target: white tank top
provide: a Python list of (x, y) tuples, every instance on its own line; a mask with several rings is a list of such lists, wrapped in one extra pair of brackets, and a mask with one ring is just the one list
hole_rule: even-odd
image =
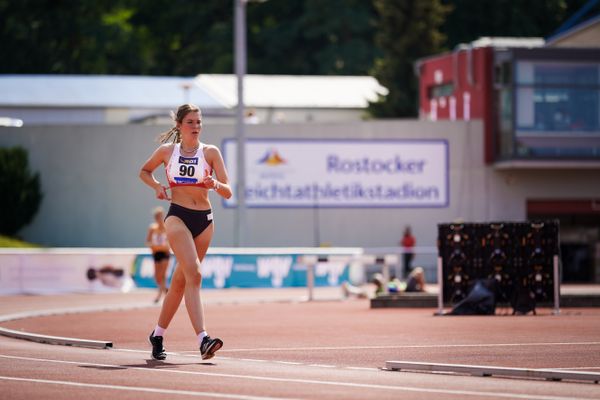
[(166, 168), (167, 177), (170, 187), (179, 186), (192, 186), (205, 187), (202, 182), (205, 177), (212, 175), (212, 169), (204, 157), (204, 144), (201, 144), (195, 154), (191, 156), (182, 156), (180, 151), (181, 143), (176, 143), (173, 149), (172, 155)]
[(167, 237), (166, 232), (160, 232), (154, 231), (151, 235), (151, 245), (156, 246), (162, 246), (167, 244)]

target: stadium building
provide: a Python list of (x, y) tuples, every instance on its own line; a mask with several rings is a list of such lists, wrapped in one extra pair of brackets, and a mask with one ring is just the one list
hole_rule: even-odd
[[(506, 181), (506, 189), (516, 194), (505, 206), (522, 208), (522, 219), (559, 219), (561, 227), (561, 248), (563, 263), (563, 281), (600, 282), (600, 15), (583, 23), (564, 30), (545, 40), (541, 38), (481, 38), (471, 43), (458, 46), (454, 51), (418, 60), (415, 67), (419, 80), (419, 113), (422, 120), (438, 121), (481, 120), (483, 124), (483, 145), (479, 150), (483, 162)], [(583, 174), (590, 179), (578, 180)], [(532, 189), (535, 184), (540, 190)]]

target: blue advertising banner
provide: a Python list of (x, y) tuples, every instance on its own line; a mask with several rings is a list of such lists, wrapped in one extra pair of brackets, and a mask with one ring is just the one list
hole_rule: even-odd
[[(300, 255), (211, 254), (206, 256), (202, 264), (203, 288), (226, 288), (230, 287), (249, 288), (305, 287), (307, 283), (306, 276), (307, 266), (299, 262)], [(343, 282), (349, 280), (349, 267), (347, 263), (331, 261), (318, 263), (315, 269), (315, 286), (338, 286)], [(137, 287), (156, 288), (154, 278), (154, 262), (152, 256), (148, 254), (141, 254), (136, 256), (133, 267), (132, 275)], [(176, 262), (172, 256), (167, 273), (169, 284)]]

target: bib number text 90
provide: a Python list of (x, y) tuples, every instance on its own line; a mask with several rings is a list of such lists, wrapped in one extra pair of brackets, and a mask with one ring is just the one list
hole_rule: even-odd
[(180, 175), (181, 176), (193, 176), (195, 172), (195, 167), (192, 165), (187, 165), (189, 166), (183, 165), (181, 165), (179, 169)]

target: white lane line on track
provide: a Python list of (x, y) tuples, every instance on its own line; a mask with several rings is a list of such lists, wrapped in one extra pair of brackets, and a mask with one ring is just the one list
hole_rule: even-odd
[[(140, 353), (150, 353), (150, 349), (146, 350), (135, 349), (117, 348), (112, 348), (111, 351), (129, 352)], [(170, 354), (178, 354), (176, 353), (167, 353)], [(194, 352), (197, 353), (199, 352)]]
[[(318, 364), (311, 364), (298, 362), (271, 360), (240, 358), (222, 356), (218, 356), (215, 358), (219, 360), (232, 361), (257, 362), (262, 363), (273, 363), (289, 365), (310, 367), (317, 368), (332, 368), (356, 370), (375, 371), (380, 371), (382, 368), (370, 367), (362, 367), (342, 366)], [(201, 358), (201, 356), (197, 354), (199, 352), (184, 351), (182, 352), (167, 352), (167, 355), (196, 358)], [(591, 370), (600, 369), (600, 367), (547, 367), (549, 368), (559, 370)], [(148, 353), (148, 350), (142, 350), (118, 348), (116, 349), (111, 349), (111, 351), (117, 351), (141, 353)]]
[(291, 347), (269, 348), (221, 349), (219, 353), (248, 352), (255, 352), (262, 351), (266, 352), (273, 351), (310, 351), (333, 350), (359, 350), (363, 349), (367, 350), (378, 349), (408, 349), (413, 348), (417, 349), (426, 348), (462, 348), (509, 347), (536, 346), (579, 346), (600, 345), (600, 342), (547, 342), (545, 343), (542, 342), (538, 343), (504, 343), (482, 344), (446, 344), (424, 345), (393, 345), (371, 346), (336, 346), (314, 347)]
[[(371, 368), (361, 367), (349, 367), (333, 365), (319, 364), (311, 364), (299, 362), (272, 360), (257, 359), (239, 358), (218, 356), (214, 359), (232, 361), (254, 362), (265, 363), (271, 363), (297, 366), (301, 366), (319, 368), (353, 369), (373, 371), (378, 371), (381, 369), (370, 367)], [(167, 355), (198, 358), (202, 357), (195, 352), (183, 351), (185, 352), (167, 352)], [(142, 353), (149, 353), (145, 350), (125, 349), (119, 348), (121, 349), (114, 349), (111, 351), (118, 351)]]
[(342, 367), (342, 368), (351, 370), (368, 371), (377, 371), (381, 370), (379, 368), (365, 367)]
[[(310, 364), (299, 362), (284, 361), (259, 359), (239, 358), (216, 356), (216, 359), (222, 360), (233, 361), (253, 362), (262, 363), (272, 363), (288, 365), (301, 366), (313, 367), (320, 368), (346, 368), (339, 366), (334, 365), (314, 364)], [(183, 351), (185, 352), (167, 352), (167, 355), (198, 358), (202, 357), (195, 352)], [(113, 349), (116, 351), (137, 352), (142, 353), (148, 353), (148, 351), (129, 349)], [(376, 368), (369, 368), (369, 370), (379, 370)]]
[(243, 395), (217, 393), (169, 389), (151, 388), (147, 387), (127, 386), (85, 383), (69, 381), (53, 380), (26, 378), (0, 376), (0, 380), (14, 381), (34, 383), (62, 385), (89, 388), (93, 388), (114, 390), (140, 392), (165, 394), (170, 395), (184, 395), (198, 397), (223, 398), (228, 399), (251, 400), (272, 400), (281, 399), (283, 398), (267, 397), (262, 397)]
[[(406, 386), (395, 386), (379, 384), (356, 383), (337, 381), (305, 379), (295, 378), (283, 378), (249, 375), (204, 372), (179, 370), (159, 369), (154, 369), (142, 367), (133, 367), (127, 366), (128, 369), (159, 373), (167, 373), (206, 376), (224, 378), (241, 379), (259, 381), (291, 383), (321, 385), (330, 386), (385, 390), (391, 391), (445, 394), (467, 396), (491, 397), (516, 399), (539, 400), (590, 400), (585, 398), (567, 397), (540, 395), (533, 395), (517, 393), (509, 393), (505, 391), (501, 393), (494, 392), (444, 389), (423, 388)], [(123, 366), (116, 364), (105, 364), (47, 359), (4, 355), (0, 354), (0, 358), (64, 364), (86, 365), (90, 366), (107, 368), (123, 368)]]

